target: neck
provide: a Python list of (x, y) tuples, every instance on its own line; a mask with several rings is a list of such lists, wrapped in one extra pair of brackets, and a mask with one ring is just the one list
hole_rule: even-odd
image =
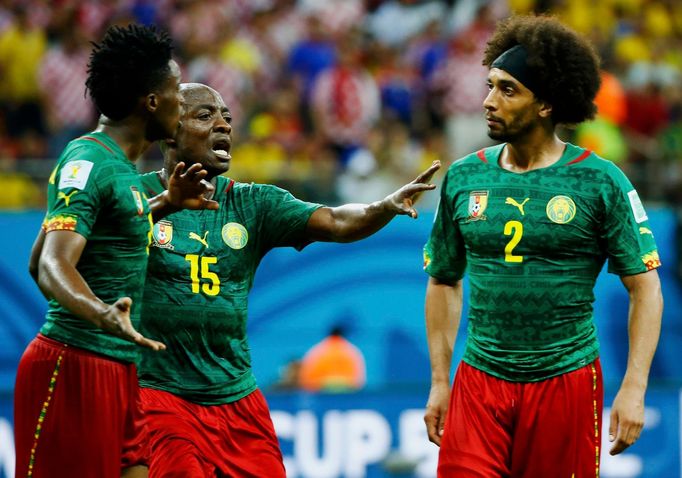
[(565, 143), (558, 138), (553, 129), (549, 132), (542, 129), (536, 129), (531, 131), (524, 137), (508, 143), (504, 149), (500, 159), (500, 165), (505, 169), (516, 172), (523, 172), (550, 166), (560, 159), (565, 149)]
[(145, 122), (134, 117), (129, 117), (119, 121), (115, 121), (102, 116), (95, 131), (105, 133), (113, 139), (123, 151), (131, 162), (136, 162), (141, 155), (145, 152), (152, 143), (145, 135), (146, 126)]

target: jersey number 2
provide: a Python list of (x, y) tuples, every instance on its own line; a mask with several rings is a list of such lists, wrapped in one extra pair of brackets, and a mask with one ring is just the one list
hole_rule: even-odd
[(213, 296), (217, 295), (220, 291), (220, 282), (217, 273), (209, 271), (209, 265), (217, 263), (218, 257), (211, 257), (199, 256), (195, 254), (187, 254), (184, 259), (190, 262), (190, 277), (192, 281), (192, 293), (199, 293), (201, 289), (206, 295)]
[(504, 235), (508, 236), (512, 236), (510, 240), (505, 247), (505, 262), (519, 263), (523, 261), (523, 256), (513, 254), (512, 251), (519, 243), (523, 234), (523, 226), (521, 222), (517, 221), (509, 221), (505, 224), (504, 231)]

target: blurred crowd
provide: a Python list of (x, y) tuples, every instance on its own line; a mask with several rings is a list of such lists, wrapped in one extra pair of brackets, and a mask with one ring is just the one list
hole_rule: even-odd
[[(409, 180), (436, 158), (446, 164), (489, 143), (481, 106), (486, 93), (486, 68), (480, 64), (484, 47), (497, 21), (513, 13), (554, 13), (594, 42), (603, 59), (603, 85), (598, 98), (599, 118), (575, 129), (563, 129), (564, 139), (583, 145), (622, 165), (645, 199), (682, 206), (682, 2), (671, 0), (195, 0), (0, 0), (0, 207), (42, 207), (44, 200), (44, 184), (58, 155), (69, 140), (95, 127), (97, 117), (84, 89), (91, 40), (98, 40), (108, 25), (134, 22), (158, 25), (171, 32), (184, 81), (206, 82), (221, 93), (233, 115), (232, 178), (243, 181), (271, 182), (291, 190), (300, 198), (332, 204), (374, 200)], [(160, 152), (154, 147), (138, 165), (142, 171), (160, 167)]]

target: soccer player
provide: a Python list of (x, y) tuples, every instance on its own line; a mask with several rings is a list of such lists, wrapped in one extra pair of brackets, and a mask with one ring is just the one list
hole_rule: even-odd
[[(618, 454), (637, 440), (643, 425), (645, 389), (660, 331), (662, 299), (657, 271), (660, 261), (644, 208), (631, 183), (615, 165), (582, 148), (561, 141), (554, 132), (557, 124), (576, 124), (595, 116), (593, 101), (599, 85), (599, 60), (589, 43), (551, 17), (513, 17), (500, 24), (487, 45), (483, 63), (489, 67), (489, 92), (484, 101), (489, 136), (503, 143), (474, 153), (452, 164), (444, 179), (437, 215), (424, 252), (428, 280), (425, 311), (432, 380), (425, 416), (429, 439), (440, 446), (438, 476), (465, 478), (598, 477), (603, 395), (597, 336), (593, 320), (594, 282), (607, 258), (610, 272), (618, 274), (629, 293), (629, 355), (626, 373), (612, 406), (610, 425), (611, 454)], [(462, 278), (468, 268), (470, 294), (466, 348), (450, 391), (449, 379), (452, 351), (462, 311)]]
[(179, 68), (171, 58), (172, 40), (152, 29), (133, 25), (125, 28), (113, 26), (91, 53), (86, 87), (103, 117), (95, 131), (71, 142), (62, 154), (49, 181), (47, 215), (33, 249), (29, 266), (43, 293), (50, 299), (46, 322), (25, 351), (18, 366), (15, 391), (16, 476), (35, 477), (72, 476), (82, 478), (112, 478), (121, 476), (122, 469), (134, 474), (143, 470), (135, 465), (144, 458), (139, 433), (136, 367), (140, 346), (158, 350), (165, 346), (136, 332), (151, 233), (152, 214), (157, 218), (183, 207), (218, 207), (202, 196), (212, 188), (202, 179), (206, 174), (199, 165), (183, 172), (184, 164), (175, 169), (170, 189), (148, 202), (134, 162), (153, 141), (174, 136), (180, 119)]
[(412, 200), (421, 192), (435, 188), (427, 182), (439, 167), (438, 161), (412, 182), (380, 201), (370, 204), (350, 204), (332, 208), (300, 201), (286, 191), (271, 185), (241, 183), (220, 175), (229, 169), (231, 158), (231, 115), (223, 100), (215, 90), (200, 84), (187, 84), (182, 87), (185, 108), (177, 137), (164, 148), (165, 162), (163, 171), (143, 176), (143, 182), (149, 194), (159, 194), (167, 185), (167, 172), (179, 161), (202, 165), (215, 187), (213, 199), (221, 205), (218, 211), (183, 211), (172, 214), (155, 224), (142, 309), (141, 332), (164, 342), (169, 348), (162, 354), (144, 351), (139, 370), (142, 401), (150, 438), (150, 477), (182, 477), (247, 476), (275, 478), (285, 476), (281, 453), (266, 403), (253, 375), (246, 333), (247, 301), (257, 267), (264, 255), (274, 247), (291, 246), (300, 250), (312, 241), (350, 242), (364, 238), (377, 231), (398, 214), (417, 215)]

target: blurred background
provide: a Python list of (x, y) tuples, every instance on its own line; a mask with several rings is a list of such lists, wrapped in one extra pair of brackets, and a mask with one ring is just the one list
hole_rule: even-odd
[[(497, 21), (514, 13), (550, 12), (593, 41), (604, 61), (598, 118), (577, 128), (561, 130), (562, 137), (614, 161), (626, 172), (645, 202), (664, 266), (660, 269), (666, 303), (661, 343), (652, 370), (645, 429), (638, 444), (616, 459), (603, 454), (602, 477), (680, 477), (682, 378), (682, 298), (680, 262), (682, 207), (682, 5), (679, 0), (219, 0), (0, 0), (0, 251), (0, 304), (4, 313), (0, 327), (0, 478), (13, 477), (12, 394), (16, 365), (23, 350), (42, 324), (46, 304), (27, 273), (28, 254), (44, 213), (46, 182), (61, 150), (71, 139), (92, 129), (97, 119), (84, 87), (90, 45), (109, 25), (135, 22), (160, 25), (172, 34), (184, 81), (204, 82), (220, 92), (233, 114), (233, 165), (229, 175), (239, 181), (269, 182), (290, 190), (299, 198), (331, 205), (378, 200), (412, 178), (436, 158), (445, 164), (489, 144), (482, 112), (487, 70), (481, 64), (483, 49)], [(371, 239), (352, 245), (313, 244), (303, 252), (274, 250), (261, 265), (252, 295), (249, 330), (255, 373), (268, 397), (290, 477), (434, 477), (438, 449), (427, 441), (422, 419), (429, 386), (429, 369), (423, 321), (425, 275), (421, 269), (421, 248), (428, 237), (437, 195), (425, 194), (417, 221), (401, 217)], [(627, 358), (627, 296), (618, 278), (603, 274), (598, 281), (595, 313), (602, 349), (607, 405), (617, 389)], [(349, 375), (324, 382), (322, 371), (307, 362), (322, 360), (330, 333), (347, 344), (331, 352), (350, 351)], [(160, 153), (154, 146), (137, 165), (142, 172), (161, 168)], [(460, 331), (454, 359), (461, 357), (464, 333)]]

